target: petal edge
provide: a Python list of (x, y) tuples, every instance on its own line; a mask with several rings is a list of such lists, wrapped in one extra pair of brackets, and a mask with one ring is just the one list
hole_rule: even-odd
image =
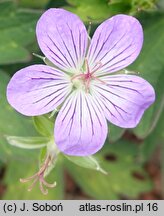
[(138, 20), (131, 16), (119, 14), (103, 22), (96, 30), (91, 41), (87, 56), (91, 69), (93, 69), (96, 63), (101, 62), (102, 66), (100, 70), (97, 73), (97, 75), (106, 75), (107, 73), (111, 73), (122, 69), (126, 67), (132, 63), (136, 59), (140, 52), (142, 47), (143, 41), (143, 32), (142, 27)]
[(109, 75), (111, 76), (102, 77), (102, 79), (107, 85), (103, 85), (99, 83), (95, 83), (93, 89), (93, 93), (99, 102), (103, 109), (106, 117), (110, 122), (120, 127), (127, 128), (131, 128), (136, 127), (142, 117), (144, 112), (155, 100), (155, 93), (153, 88), (147, 81), (140, 77), (133, 75)]
[(45, 65), (33, 65), (20, 70), (15, 73), (11, 79), (7, 87), (7, 98), (12, 107), (24, 115), (31, 116), (39, 115), (47, 113), (53, 110), (64, 101), (67, 96), (70, 92), (71, 88), (69, 80), (67, 76), (63, 72)]
[(55, 142), (60, 150), (66, 154), (70, 155), (83, 156), (87, 156), (96, 153), (103, 145), (105, 141), (107, 134), (107, 123), (103, 113), (100, 112), (99, 106), (92, 96), (88, 94), (88, 95), (79, 91), (73, 93), (69, 97), (65, 102), (58, 115), (55, 124)]
[(87, 48), (88, 36), (86, 29), (82, 21), (74, 14), (70, 12), (63, 9), (56, 9), (53, 8), (48, 10), (44, 13), (42, 15), (38, 21), (36, 29), (37, 40), (42, 51), (49, 60), (53, 63), (59, 68), (66, 71), (70, 72), (74, 72), (82, 66)]

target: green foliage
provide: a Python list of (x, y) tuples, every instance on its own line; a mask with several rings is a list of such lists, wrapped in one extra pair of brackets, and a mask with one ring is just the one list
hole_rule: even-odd
[(158, 1), (156, 0), (131, 0), (132, 13), (134, 10), (134, 12), (139, 11), (153, 10), (157, 8), (156, 5)]
[(36, 149), (45, 147), (49, 141), (49, 139), (45, 137), (28, 137), (12, 136), (7, 136), (9, 135), (5, 136), (5, 139), (6, 137), (8, 143), (13, 146), (24, 149)]
[(4, 199), (8, 199), (25, 200), (23, 199), (32, 200), (48, 200), (63, 199), (64, 192), (63, 171), (61, 161), (58, 161), (55, 168), (47, 178), (48, 182), (52, 183), (55, 181), (57, 182), (57, 186), (54, 188), (49, 190), (49, 192), (46, 196), (40, 193), (39, 186), (38, 184), (33, 188), (31, 192), (28, 192), (27, 189), (32, 183), (32, 182), (22, 184), (19, 180), (21, 176), (21, 178), (26, 178), (33, 175), (34, 173), (38, 171), (39, 170), (36, 170), (37, 161), (35, 161), (35, 163), (36, 164), (20, 162), (22, 163), (14, 162), (14, 161), (8, 165), (7, 170), (5, 177), (4, 182), (7, 186), (7, 190), (3, 198)]
[(113, 15), (121, 13), (128, 14), (133, 14), (133, 15), (138, 13), (141, 11), (147, 11), (156, 9), (156, 0), (85, 0), (81, 1), (77, 0), (67, 0), (69, 6), (66, 6), (66, 9), (70, 10), (70, 11), (79, 15), (85, 22), (92, 21), (99, 22)]
[(41, 116), (37, 116), (33, 117), (33, 121), (36, 129), (41, 135), (48, 137), (52, 137), (54, 132), (54, 124), (48, 117), (48, 115), (45, 115)]
[[(65, 167), (85, 193), (95, 199), (110, 199), (129, 198), (136, 199), (140, 193), (151, 190), (153, 186), (152, 182), (143, 168), (143, 164), (149, 160), (158, 145), (163, 143), (164, 138), (163, 127), (164, 85), (164, 72), (163, 74), (164, 64), (163, 58), (164, 54), (164, 13), (159, 11), (153, 13), (152, 11), (157, 9), (156, 5), (163, 7), (163, 1), (151, 0), (70, 0), (60, 0), (42, 0), (38, 1), (26, 0), (12, 0), (8, 1), (0, 1), (0, 63), (6, 72), (0, 71), (0, 142), (0, 168), (6, 166), (5, 176), (2, 183), (6, 185), (6, 191), (3, 199), (64, 199), (64, 169)], [(109, 123), (109, 132), (105, 147), (95, 156), (83, 157), (75, 157), (59, 154), (59, 159), (50, 166), (45, 175), (49, 183), (57, 182), (57, 188), (49, 190), (48, 196), (41, 195), (38, 184), (31, 192), (27, 192), (28, 183), (24, 184), (19, 183), (19, 178), (25, 178), (33, 175), (44, 161), (47, 153), (48, 148), (50, 152), (56, 147), (54, 141), (54, 115), (49, 114), (35, 117), (33, 119), (23, 116), (15, 111), (8, 103), (6, 97), (6, 86), (10, 78), (7, 74), (13, 74), (13, 72), (27, 65), (22, 63), (30, 61), (31, 55), (28, 50), (35, 48), (32, 52), (37, 52), (38, 47), (35, 37), (35, 30), (36, 22), (42, 13), (33, 9), (39, 8), (44, 10), (49, 7), (57, 7), (62, 6), (80, 16), (86, 23), (91, 20), (93, 22), (92, 29), (96, 27), (100, 21), (119, 13), (137, 15), (143, 25), (145, 38), (143, 50), (135, 63), (129, 69), (135, 71), (139, 71), (141, 76), (147, 80), (154, 86), (156, 94), (156, 101), (152, 107), (146, 111), (140, 123), (136, 128), (131, 130), (139, 138), (143, 139), (143, 142), (139, 145), (129, 141), (122, 140), (122, 136), (125, 130)], [(44, 63), (51, 64), (46, 58)], [(40, 155), (37, 149), (41, 148)], [(142, 11), (151, 11), (152, 12), (146, 13)], [(38, 59), (34, 63), (40, 63)], [(29, 64), (33, 64), (32, 60)]]
[(19, 5), (23, 7), (34, 8), (43, 8), (48, 4), (49, 0), (38, 0), (40, 1), (36, 0), (38, 1), (34, 0), (18, 0)]
[(125, 129), (121, 128), (118, 127), (110, 123), (108, 125), (108, 138), (109, 142), (113, 142), (111, 143), (115, 142), (120, 139), (125, 131)]
[[(108, 175), (103, 175), (100, 173), (95, 171), (84, 169), (70, 163), (65, 163), (67, 168), (75, 180), (80, 186), (86, 194), (96, 199), (119, 199), (121, 196), (134, 199), (142, 192), (151, 190), (152, 186), (151, 182), (144, 171), (141, 166), (137, 161), (137, 155), (139, 152), (138, 148), (135, 144), (124, 141), (120, 141), (112, 145), (108, 146), (110, 144), (106, 143), (106, 147), (101, 152), (97, 154), (101, 162), (102, 167), (108, 172)], [(141, 179), (139, 179), (134, 176), (141, 176)]]
[[(1, 95), (0, 118), (1, 118), (0, 125), (0, 165), (2, 160), (7, 165), (6, 168), (5, 177), (2, 182), (8, 187), (5, 194), (4, 199), (63, 199), (63, 172), (60, 159), (55, 167), (55, 169), (48, 177), (48, 181), (52, 182), (55, 180), (58, 184), (54, 190), (50, 190), (47, 196), (42, 195), (40, 191), (38, 186), (33, 189), (31, 193), (27, 191), (28, 184), (24, 184), (24, 185), (19, 182), (20, 177), (28, 177), (34, 174), (36, 170), (38, 164), (37, 160), (38, 156), (38, 151), (34, 150), (31, 147), (42, 145), (49, 141), (49, 138), (43, 137), (27, 137), (28, 135), (36, 136), (37, 134), (31, 120), (19, 114), (11, 108), (7, 102), (6, 97), (6, 86), (10, 78), (7, 74), (0, 70), (0, 89)], [(23, 149), (25, 148), (28, 149), (28, 150)]]
[(140, 153), (140, 159), (144, 162), (148, 161), (152, 156), (152, 155), (155, 151), (157, 147), (157, 146), (161, 146), (161, 148), (163, 148), (162, 143), (163, 145), (164, 137), (164, 110), (163, 113), (161, 115), (157, 125), (155, 129), (144, 141), (141, 146)]
[(123, 4), (121, 3), (120, 5), (120, 2), (115, 4), (109, 4), (107, 0), (85, 0), (81, 1), (77, 0), (67, 0), (70, 6), (64, 7), (67, 9), (74, 13), (75, 13), (80, 16), (83, 21), (87, 22), (91, 20), (94, 21), (101, 21), (117, 13), (129, 12), (128, 11), (130, 6), (125, 3)]
[(22, 10), (16, 7), (16, 6), (13, 2), (9, 1), (5, 1), (0, 3), (0, 64), (6, 64), (18, 62), (25, 62), (30, 60), (30, 54), (27, 49), (27, 46), (35, 41), (35, 28), (36, 22), (38, 19), (40, 15), (40, 13), (36, 12), (33, 11), (35, 10)]
[(73, 156), (69, 156), (65, 155), (66, 158), (75, 164), (81, 167), (82, 167), (98, 171), (102, 173), (103, 174), (107, 175), (107, 172), (101, 168), (99, 161), (94, 157), (92, 156), (81, 157)]

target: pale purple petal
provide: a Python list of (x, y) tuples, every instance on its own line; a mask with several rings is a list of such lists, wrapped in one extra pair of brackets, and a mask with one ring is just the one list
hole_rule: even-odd
[(42, 51), (48, 59), (54, 63), (58, 67), (61, 69), (72, 72), (76, 72), (76, 69), (80, 69), (83, 63), (86, 52), (87, 46), (88, 37), (86, 29), (84, 25), (80, 19), (74, 14), (62, 9), (49, 9), (42, 15), (37, 24), (36, 32), (39, 45)]
[(12, 77), (7, 87), (7, 98), (9, 103), (19, 112), (23, 114), (28, 116), (32, 116), (44, 114), (49, 112), (53, 110), (65, 100), (67, 95), (69, 94), (71, 89), (70, 84), (69, 78), (63, 72), (45, 65), (33, 65), (20, 70)]
[(101, 69), (97, 73), (97, 75), (101, 75), (117, 71), (129, 65), (136, 59), (140, 52), (142, 47), (143, 41), (143, 32), (142, 27), (138, 20), (132, 16), (124, 15), (116, 15), (102, 23), (97, 29), (94, 34), (93, 38), (92, 38), (90, 47), (88, 52), (87, 57), (91, 70), (93, 70), (96, 64), (102, 64)]
[(97, 152), (103, 145), (105, 141), (107, 133), (107, 123), (103, 113), (102, 112), (99, 105), (95, 99), (91, 95), (81, 91), (74, 91), (65, 102), (60, 111), (57, 117), (55, 125), (55, 142), (58, 146), (59, 150), (68, 155), (85, 156), (93, 154)]
[(112, 75), (106, 76), (100, 79), (106, 83), (106, 85), (96, 81), (93, 87), (92, 92), (98, 100), (101, 106), (104, 111), (106, 117), (109, 121), (118, 126), (128, 128), (132, 128), (136, 126), (139, 122), (145, 110), (154, 102), (155, 98), (155, 93), (153, 88), (147, 81), (140, 77), (133, 75)]

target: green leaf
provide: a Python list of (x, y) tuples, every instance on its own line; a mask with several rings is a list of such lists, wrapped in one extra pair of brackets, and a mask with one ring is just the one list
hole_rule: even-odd
[(44, 115), (40, 116), (37, 116), (33, 117), (33, 119), (34, 125), (37, 131), (42, 135), (48, 137), (52, 137), (54, 133), (54, 124), (50, 119), (48, 116), (49, 115)]
[(117, 141), (117, 140), (121, 138), (125, 131), (125, 129), (121, 128), (109, 123), (108, 126), (108, 139), (111, 144), (112, 141), (112, 143)]
[(163, 74), (164, 63), (163, 59), (164, 53), (164, 33), (163, 29), (164, 23), (164, 13), (156, 12), (158, 13), (153, 13), (143, 14), (140, 18), (142, 25), (143, 23), (144, 35), (144, 39), (145, 37), (143, 49), (138, 59), (131, 67), (133, 69), (139, 71), (141, 76), (150, 82), (155, 89), (156, 95), (156, 100), (154, 104), (145, 112), (143, 117), (140, 123), (133, 131), (139, 138), (144, 138), (150, 134), (154, 129), (160, 117), (162, 111), (164, 107), (164, 72)]
[(158, 146), (162, 144), (163, 144), (164, 136), (164, 120), (163, 122), (164, 116), (164, 110), (163, 113), (162, 113), (157, 125), (155, 129), (144, 141), (140, 146), (141, 147), (140, 151), (141, 150), (140, 158), (142, 161), (143, 162), (148, 161), (151, 157), (155, 151), (157, 147)]
[(6, 192), (4, 195), (3, 199), (18, 200), (59, 200), (64, 198), (64, 188), (63, 175), (63, 171), (61, 161), (58, 161), (55, 168), (53, 172), (50, 173), (46, 180), (51, 183), (52, 182), (56, 181), (58, 185), (54, 188), (49, 189), (49, 193), (46, 196), (42, 194), (37, 183), (30, 193), (27, 191), (28, 187), (33, 182), (25, 183), (20, 183), (19, 179), (22, 178), (26, 178), (33, 175), (37, 170), (37, 163), (24, 163), (22, 162), (20, 163), (13, 161), (9, 163), (7, 168), (6, 173), (4, 180), (4, 182), (7, 188)]
[(108, 4), (108, 1), (104, 0), (85, 0), (81, 1), (77, 0), (67, 0), (67, 2), (71, 5), (66, 7), (65, 8), (81, 17), (82, 20), (86, 22), (90, 21), (90, 20), (98, 22), (103, 20), (115, 14), (122, 13), (124, 12), (125, 14), (130, 9), (130, 5), (125, 2), (126, 1), (119, 3), (121, 2), (114, 4)]
[(5, 136), (9, 144), (16, 147), (24, 149), (36, 149), (45, 147), (49, 141), (49, 139), (45, 137), (26, 137), (10, 136)]
[[(135, 199), (141, 193), (152, 190), (152, 183), (145, 172), (141, 165), (137, 162), (136, 158), (139, 151), (138, 147), (132, 143), (125, 141), (121, 141), (112, 145), (106, 144), (102, 151), (97, 154), (97, 155), (102, 162), (101, 164), (104, 169), (110, 174), (104, 175), (99, 172), (94, 171), (81, 168), (77, 166), (72, 163), (65, 163), (66, 166), (70, 173), (85, 193), (92, 197), (96, 199), (120, 199), (120, 196), (123, 196), (129, 199), (130, 198)], [(135, 177), (139, 176), (140, 178)]]
[(135, 13), (134, 14), (138, 11), (151, 11), (151, 13), (154, 9), (154, 12), (157, 8), (156, 3), (157, 5), (158, 0), (131, 0), (131, 14)]
[(159, 0), (158, 3), (158, 5), (160, 9), (164, 9), (164, 1), (163, 0)]
[(82, 167), (95, 170), (100, 172), (104, 174), (107, 174), (107, 172), (101, 168), (99, 161), (94, 157), (92, 156), (81, 157), (73, 156), (64, 155), (66, 158), (75, 164)]
[(16, 148), (13, 146), (9, 145), (5, 137), (6, 136), (37, 136), (36, 130), (33, 126), (31, 118), (28, 117), (28, 118), (16, 112), (8, 103), (6, 97), (6, 88), (7, 84), (9, 81), (10, 77), (2, 71), (0, 71), (0, 91), (1, 95), (0, 112), (0, 120), (1, 118), (0, 125), (0, 150), (1, 148), (0, 154), (0, 158), (2, 161), (6, 161), (11, 159), (14, 158), (18, 160), (33, 160), (34, 156), (36, 155), (36, 151), (30, 151), (27, 155), (27, 152), (21, 149)]
[(0, 64), (6, 64), (18, 62), (25, 62), (30, 60), (31, 56), (27, 49), (26, 48), (27, 46), (35, 41), (35, 26), (38, 19), (40, 15), (40, 13), (28, 10), (22, 10), (18, 9), (14, 3), (10, 1), (2, 1), (4, 2), (0, 2), (0, 52)]
[(37, 1), (31, 0), (19, 0), (19, 5), (23, 7), (34, 8), (43, 8), (48, 4), (49, 0), (41, 0)]
[(77, 0), (67, 0), (69, 6), (64, 7), (79, 16), (86, 22), (90, 21), (95, 22), (100, 22), (110, 17), (111, 16), (121, 13), (128, 14), (137, 14), (141, 11), (151, 11), (156, 9), (157, 8), (155, 4), (156, 2), (153, 0), (139, 0), (141, 1), (135, 0), (85, 0), (81, 1)]

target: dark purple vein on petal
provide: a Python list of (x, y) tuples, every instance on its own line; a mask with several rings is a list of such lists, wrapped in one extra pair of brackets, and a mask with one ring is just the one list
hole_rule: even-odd
[(66, 82), (64, 83), (60, 83), (51, 85), (45, 86), (35, 89), (33, 89), (26, 92), (30, 93), (28, 92), (34, 92), (39, 90), (46, 89), (57, 86), (63, 85), (63, 88), (67, 87), (64, 85), (68, 83)]
[[(81, 50), (81, 33), (80, 30), (79, 30), (79, 54), (81, 59), (84, 54), (84, 52), (82, 56), (82, 50)], [(79, 28), (78, 28), (79, 29)]]
[[(55, 73), (49, 72), (49, 71), (42, 71), (42, 70), (41, 71), (38, 71), (38, 70), (33, 70), (33, 72), (38, 72), (42, 74), (42, 73), (47, 75), (48, 74), (48, 75), (51, 75), (54, 76), (55, 78), (53, 78), (54, 80), (56, 77), (59, 77), (59, 78), (61, 77), (61, 73), (57, 72), (56, 70), (54, 70)], [(29, 78), (33, 78), (33, 77), (29, 77)], [(52, 77), (49, 78), (52, 79)], [(64, 75), (63, 75), (64, 76)], [(28, 77), (28, 76), (27, 77)], [(35, 77), (34, 77), (35, 78)], [(44, 77), (43, 77), (44, 78)]]
[[(113, 66), (125, 61), (126, 60), (132, 56), (136, 51), (135, 49), (135, 51), (126, 57), (122, 59), (117, 62), (116, 62), (113, 64), (105, 68), (104, 67), (107, 63), (106, 63), (103, 65), (103, 70), (110, 70), (110, 71), (114, 70), (117, 71), (115, 70), (120, 69), (120, 67), (120, 65), (114, 68), (112, 68)], [(114, 58), (109, 61), (108, 62), (108, 63), (112, 61), (112, 60), (117, 57), (119, 56), (115, 56)], [(125, 64), (126, 67), (126, 63), (122, 65), (121, 66), (122, 67), (124, 67)], [(122, 54), (121, 52), (120, 54)]]
[[(112, 84), (112, 82), (121, 83), (119, 82), (128, 83), (134, 83), (138, 84), (139, 83), (132, 80), (126, 80), (128, 79), (123, 80), (119, 80), (118, 82), (118, 78), (122, 79), (122, 76), (115, 75), (111, 75), (109, 78), (109, 73), (106, 77), (105, 75), (100, 78), (106, 78), (102, 80), (106, 81), (111, 82), (111, 86)], [(125, 75), (126, 77), (129, 75)]]
[[(81, 46), (80, 45), (82, 52), (82, 56), (80, 56), (84, 58), (82, 59), (84, 59), (86, 52), (86, 48), (88, 44), (88, 41), (84, 40), (83, 42), (84, 42), (83, 46), (83, 50)], [(80, 33), (80, 41), (82, 40), (82, 36), (81, 38), (82, 33), (79, 29)], [(82, 44), (83, 43), (79, 44), (82, 45)], [(87, 44), (86, 45), (86, 43), (87, 43)]]
[(71, 122), (71, 124), (68, 135), (70, 136), (70, 133), (72, 129), (74, 118), (76, 112), (77, 102), (78, 97), (75, 102), (74, 110), (69, 122), (68, 121), (68, 126)]
[[(45, 44), (46, 46), (49, 50), (53, 54), (51, 57), (54, 61), (57, 62), (60, 66), (65, 68), (65, 65), (61, 64), (64, 63), (63, 60), (47, 44)], [(57, 61), (56, 59), (53, 58), (53, 55), (55, 55), (61, 62)], [(62, 63), (61, 62), (62, 62)]]
[[(119, 89), (120, 88), (130, 90), (137, 93), (138, 94), (144, 98), (144, 95), (139, 92), (138, 90), (130, 88), (131, 87), (127, 87), (113, 84), (109, 86), (111, 87), (110, 88), (114, 89)], [(120, 90), (119, 90), (120, 92), (122, 91)], [(115, 88), (115, 87), (116, 87), (117, 88)]]
[[(122, 54), (133, 45), (131, 44), (129, 45), (119, 53), (116, 55), (114, 57), (104, 64), (103, 63), (103, 68), (105, 66), (116, 58)], [(112, 65), (108, 67), (114, 66)], [(125, 60), (127, 58), (126, 56)], [(131, 56), (131, 55), (130, 54), (130, 56)], [(121, 59), (121, 61), (122, 61), (122, 60)], [(118, 62), (117, 61), (117, 63), (118, 63)]]
[(70, 28), (68, 23), (66, 23), (70, 31), (72, 40), (75, 53), (77, 62), (78, 62), (79, 58), (78, 60), (78, 56), (75, 43), (73, 34), (71, 28)]
[(86, 98), (85, 99), (85, 100), (89, 113), (91, 121), (92, 127), (92, 135), (94, 135), (93, 121), (91, 112)]
[[(66, 102), (62, 108), (64, 110), (66, 108), (67, 108), (67, 112), (66, 113), (62, 120), (62, 125), (64, 121), (71, 108), (73, 102), (73, 98), (71, 98), (71, 95), (67, 100), (67, 104)], [(69, 108), (66, 107), (68, 106), (69, 104)]]
[[(94, 111), (97, 118), (101, 127), (102, 127), (102, 124), (100, 119), (98, 115), (97, 114), (97, 110), (96, 112), (95, 105), (98, 109), (98, 105), (97, 107), (94, 101), (93, 103), (92, 99), (90, 102)], [(100, 111), (100, 113), (101, 113), (101, 112)]]
[(92, 62), (93, 62), (92, 57), (93, 59), (93, 53), (95, 53), (97, 47), (100, 39), (101, 33), (101, 31), (96, 42), (96, 44), (94, 48), (94, 52), (93, 49), (93, 44), (91, 47), (88, 53), (88, 58), (91, 54), (92, 52), (91, 61)]
[(57, 26), (56, 26), (58, 33), (62, 41), (62, 42), (66, 49), (70, 57), (75, 68), (76, 68), (76, 65), (73, 59), (71, 54), (64, 41), (59, 31)]
[[(119, 106), (115, 104), (101, 93), (101, 92), (98, 91), (98, 93), (103, 97), (101, 98), (105, 98), (108, 102), (112, 104), (114, 108), (116, 107), (123, 111), (124, 113), (129, 114), (131, 113), (129, 113), (123, 109)], [(120, 96), (120, 98), (121, 98), (121, 97)]]
[[(62, 100), (63, 98), (65, 98), (66, 95), (68, 94), (66, 92), (64, 93), (64, 91), (55, 97), (57, 96), (47, 103), (46, 105), (45, 104), (43, 108), (49, 105), (51, 103), (56, 99), (58, 98), (58, 100), (57, 101), (55, 101), (55, 104), (51, 105), (52, 108), (54, 105), (57, 104), (59, 101)], [(60, 98), (59, 96), (61, 96)], [(58, 97), (59, 97), (59, 98)]]
[[(53, 91), (52, 93), (47, 95), (40, 99), (32, 103), (35, 104), (51, 96), (57, 92), (61, 91), (62, 89), (63, 91), (63, 88), (59, 88), (61, 89), (57, 89), (54, 93)], [(59, 94), (60, 96), (60, 93)]]
[[(98, 58), (98, 56), (102, 50), (107, 41), (110, 37), (113, 32), (114, 28), (114, 25), (110, 33), (105, 41), (103, 41), (102, 45), (98, 52), (96, 56), (95, 56), (93, 61), (97, 60), (95, 59)], [(123, 38), (121, 36), (121, 39), (115, 43), (113, 47), (112, 47), (105, 53), (101, 59), (98, 60), (101, 61), (111, 49), (113, 49), (118, 42)]]
[(83, 105), (82, 104), (82, 97), (80, 93), (80, 106), (79, 104), (80, 108), (80, 126), (82, 129), (82, 109)]
[[(48, 34), (48, 36), (49, 38), (53, 44), (61, 54), (64, 58), (66, 61), (66, 62), (62, 62), (65, 63), (67, 62), (69, 66), (71, 67), (71, 65), (67, 58), (66, 57), (61, 51), (56, 44), (51, 38)], [(61, 58), (60, 57), (60, 59), (61, 59)], [(63, 61), (63, 60), (62, 59), (62, 61)]]
[(101, 58), (101, 59), (98, 60), (101, 61), (102, 61), (105, 56), (114, 48), (115, 48), (115, 47), (122, 39), (126, 34), (127, 33), (123, 34), (121, 38), (107, 51)]
[(109, 112), (111, 115), (112, 116), (116, 118), (118, 121), (118, 119), (111, 111), (102, 100), (101, 98), (101, 100), (102, 104), (99, 102), (99, 99), (96, 95), (97, 101), (97, 102), (100, 106), (102, 109), (103, 110), (105, 109), (101, 106), (103, 105)]
[[(126, 101), (128, 101), (137, 105), (138, 104), (134, 102), (129, 100), (129, 99), (123, 97), (117, 94), (112, 92), (109, 90), (103, 88), (97, 85), (95, 85), (96, 87), (100, 89), (110, 93), (116, 96), (125, 100)], [(111, 86), (110, 85), (110, 87), (111, 87)]]
[(48, 78), (36, 77), (37, 78), (33, 77), (27, 77), (31, 80), (44, 80), (51, 81), (49, 80), (53, 81), (55, 79), (53, 78)]
[[(60, 78), (61, 76), (61, 72), (54, 70), (55, 73), (45, 71), (41, 71), (41, 73), (46, 74), (52, 75), (56, 77), (56, 76)], [(63, 76), (64, 76), (64, 75), (63, 74)]]

